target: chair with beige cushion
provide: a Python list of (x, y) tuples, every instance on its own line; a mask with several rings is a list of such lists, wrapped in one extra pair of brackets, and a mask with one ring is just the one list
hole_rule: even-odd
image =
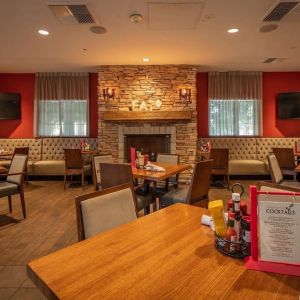
[(9, 211), (12, 212), (12, 200), (11, 196), (16, 194), (20, 194), (20, 198), (21, 202), (23, 217), (26, 218), (26, 213), (24, 193), (23, 185), (26, 166), (27, 165), (28, 157), (27, 155), (17, 154), (13, 158), (8, 173), (4, 174), (4, 176), (7, 176), (5, 181), (0, 182), (0, 198), (4, 197), (8, 197)]
[(284, 186), (299, 188), (300, 188), (300, 182), (296, 181), (285, 181), (283, 180), (283, 176), (279, 165), (276, 156), (273, 154), (269, 154), (267, 157), (269, 165), (271, 176), (272, 178), (272, 182), (279, 185)]
[(111, 154), (107, 154), (109, 155), (94, 155), (92, 159), (92, 166), (93, 170), (92, 175), (93, 173), (93, 178), (94, 190), (97, 191), (102, 189), (101, 184), (100, 167), (100, 163), (113, 163), (113, 158)]
[[(159, 163), (178, 164), (179, 162), (179, 156), (176, 154), (162, 153), (158, 153), (157, 156), (157, 162)], [(164, 185), (163, 190), (164, 192), (168, 192), (170, 187), (174, 186), (176, 189), (178, 186), (179, 174), (176, 174), (178, 175), (166, 179)], [(157, 187), (158, 192), (161, 187), (162, 189), (162, 187), (159, 181)]]
[(97, 234), (137, 219), (136, 210), (136, 204), (135, 195), (131, 184), (124, 184), (122, 185), (80, 196), (75, 199), (77, 220), (78, 238), (79, 241), (89, 238)]
[(191, 181), (189, 187), (179, 187), (167, 193), (161, 197), (160, 202), (162, 207), (171, 205), (177, 203), (195, 204), (195, 203), (203, 200), (207, 202), (205, 205), (206, 207), (208, 202), (208, 197), (210, 185), (210, 181), (212, 165), (212, 160), (205, 160), (207, 161), (202, 161), (195, 163)]

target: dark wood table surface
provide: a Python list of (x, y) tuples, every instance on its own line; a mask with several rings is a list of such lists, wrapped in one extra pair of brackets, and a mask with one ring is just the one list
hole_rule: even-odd
[(27, 265), (27, 274), (45, 295), (50, 299), (268, 299), (299, 299), (300, 287), (300, 277), (287, 276), (278, 274), (259, 272), (246, 269), (243, 261), (225, 256), (216, 250), (214, 234), (210, 228), (200, 224), (202, 214), (208, 214), (207, 210), (183, 204), (176, 204), (121, 226), (113, 229), (31, 262)]

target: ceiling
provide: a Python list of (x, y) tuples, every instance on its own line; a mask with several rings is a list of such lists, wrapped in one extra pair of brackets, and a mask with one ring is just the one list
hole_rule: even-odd
[[(273, 71), (300, 71), (300, 4), (278, 23), (278, 29), (272, 32), (260, 33), (259, 29), (263, 24), (262, 20), (278, 0), (178, 0), (167, 1), (121, 0), (76, 0), (72, 1), (52, 0), (0, 0), (0, 72), (76, 71), (97, 71), (97, 66), (109, 64), (119, 65), (128, 64), (197, 64), (200, 70), (250, 70)], [(48, 2), (76, 3), (86, 3), (98, 25), (104, 26), (108, 31), (104, 34), (94, 34), (89, 29), (90, 25), (86, 24), (67, 25), (60, 23), (47, 6)], [(129, 15), (136, 12), (143, 16), (143, 21), (137, 24), (130, 22)], [(264, 59), (272, 57), (282, 58), (278, 63), (264, 64)], [(181, 6), (178, 10), (171, 5), (167, 6), (161, 5), (175, 2), (188, 4), (191, 6)], [(44, 27), (51, 33), (47, 37), (39, 35), (36, 30)], [(227, 28), (236, 27), (241, 31), (235, 34), (227, 34)], [(143, 57), (149, 57), (151, 62), (143, 63)]]

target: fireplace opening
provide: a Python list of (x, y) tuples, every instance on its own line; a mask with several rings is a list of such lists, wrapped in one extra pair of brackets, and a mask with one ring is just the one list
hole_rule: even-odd
[(125, 162), (130, 162), (130, 147), (136, 148), (136, 150), (140, 151), (144, 154), (148, 154), (150, 159), (153, 156), (152, 160), (155, 161), (158, 153), (170, 153), (170, 144), (171, 134), (144, 134), (138, 135), (134, 134), (132, 135), (124, 135), (124, 154)]

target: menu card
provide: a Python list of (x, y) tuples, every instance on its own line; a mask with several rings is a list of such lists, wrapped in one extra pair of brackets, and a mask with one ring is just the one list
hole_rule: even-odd
[(300, 197), (291, 195), (279, 195), (261, 194), (258, 198), (258, 216), (259, 236), (260, 256), (262, 261), (266, 261), (296, 264), (300, 264)]

